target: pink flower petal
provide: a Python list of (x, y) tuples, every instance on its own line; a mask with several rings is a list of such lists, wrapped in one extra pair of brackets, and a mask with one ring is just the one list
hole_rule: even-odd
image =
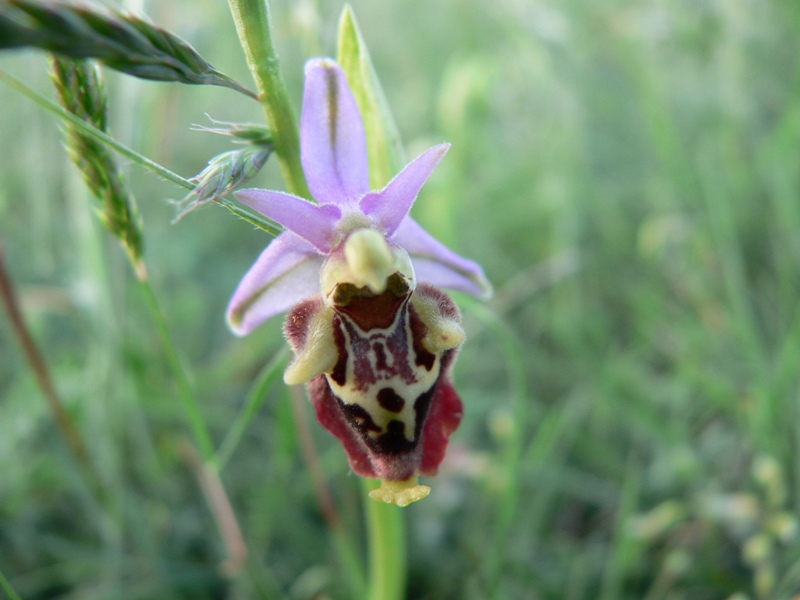
[(339, 233), (336, 225), (341, 216), (341, 212), (338, 207), (330, 205), (316, 205), (297, 196), (277, 191), (257, 189), (248, 189), (235, 192), (235, 197), (244, 204), (256, 210), (270, 219), (277, 222), (306, 240), (322, 253), (329, 253)]
[(421, 189), (433, 170), (449, 149), (450, 144), (441, 144), (426, 151), (409, 164), (398, 174), (380, 191), (367, 194), (360, 202), (360, 207), (364, 213), (370, 217), (378, 229), (382, 230), (386, 236), (391, 236), (395, 232), (415, 201)]
[(312, 196), (321, 204), (341, 204), (355, 201), (369, 190), (369, 170), (366, 137), (360, 112), (341, 68), (332, 59), (314, 59), (307, 62), (305, 70), (305, 84), (301, 122), (301, 160)]
[(243, 336), (248, 334), (269, 318), (286, 311), (301, 300), (319, 292), (319, 272), (323, 259), (311, 244), (289, 232), (285, 232), (274, 239), (241, 280), (229, 304), (226, 316), (230, 327), (238, 335)]
[(435, 239), (411, 218), (407, 217), (400, 225), (391, 240), (406, 250), (410, 255), (418, 282), (430, 283), (435, 286), (464, 292), (482, 298), (489, 298), (492, 293), (492, 287), (486, 278), (482, 269), (478, 264), (457, 254)]

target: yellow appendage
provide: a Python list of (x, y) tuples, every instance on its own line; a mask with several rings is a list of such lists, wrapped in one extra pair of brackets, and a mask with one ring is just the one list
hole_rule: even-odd
[(396, 481), (382, 480), (380, 488), (370, 491), (369, 496), (373, 499), (382, 502), (395, 505), (400, 507), (404, 507), (412, 503), (427, 497), (430, 492), (430, 487), (425, 485), (418, 484), (418, 478), (415, 476), (407, 480), (401, 481)]

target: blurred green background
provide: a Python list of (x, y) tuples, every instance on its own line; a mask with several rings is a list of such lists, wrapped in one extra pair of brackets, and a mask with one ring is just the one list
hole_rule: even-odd
[[(409, 155), (445, 139), (454, 145), (413, 208), (415, 217), (452, 248), (482, 263), (497, 292), (486, 306), (460, 296), (468, 338), (454, 372), (467, 412), (429, 499), (405, 509), (409, 547), (409, 599), (788, 599), (800, 597), (800, 460), (800, 3), (793, 1), (406, 0), (394, 2), (352, 1)], [(93, 217), (93, 203), (67, 157), (56, 120), (4, 85), (0, 90), (0, 235), (27, 319), (105, 487), (108, 498), (99, 504), (68, 451), (5, 318), (0, 319), (0, 568), (23, 599), (349, 598), (349, 580), (318, 504), (297, 421), (308, 422), (320, 467), (348, 533), (361, 549), (363, 493), (337, 442), (310, 418), (309, 410), (277, 381), (221, 475), (250, 551), (245, 571), (226, 579), (217, 568), (227, 553), (184, 449), (190, 437), (171, 371), (124, 254)], [(207, 207), (170, 226), (181, 190), (130, 164), (125, 169), (143, 215), (148, 270), (172, 332), (190, 370), (216, 444), (222, 442), (261, 368), (284, 347), (277, 318), (243, 340), (229, 334), (222, 315), (231, 292), (269, 238), (218, 207)], [(189, 129), (213, 119), (261, 122), (260, 106), (229, 90), (137, 81), (108, 71), (113, 135), (187, 178), (228, 147), (227, 139)], [(207, 0), (128, 3), (184, 38), (221, 71), (252, 87), (226, 3)], [(274, 1), (275, 40), (295, 105), (299, 109), (303, 62), (310, 56), (333, 55), (340, 2)], [(0, 56), (0, 66), (51, 97), (44, 55), (23, 52)], [(271, 163), (251, 185), (280, 188), (279, 169)]]

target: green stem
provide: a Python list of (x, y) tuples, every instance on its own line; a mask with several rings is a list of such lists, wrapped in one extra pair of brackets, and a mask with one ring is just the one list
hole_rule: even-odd
[(6, 267), (4, 246), (0, 240), (0, 303), (7, 312), (12, 331), (19, 343), (24, 356), (47, 403), (58, 427), (61, 431), (78, 465), (85, 476), (91, 490), (99, 500), (105, 499), (104, 487), (91, 461), (82, 437), (70, 414), (65, 408), (57, 390), (44, 356), (37, 345), (23, 315), (12, 278)]
[(307, 414), (305, 398), (299, 386), (293, 386), (289, 388), (291, 396), (291, 404), (298, 440), (306, 466), (312, 480), (320, 512), (330, 532), (335, 548), (337, 560), (344, 569), (343, 573), (350, 587), (349, 597), (364, 599), (367, 584), (363, 564), (349, 531), (345, 526), (326, 481), (314, 441)]
[(23, 316), (18, 297), (12, 279), (5, 266), (5, 253), (4, 246), (0, 242), (0, 299), (8, 315), (13, 332), (17, 338), (27, 361), (56, 421), (76, 459), (79, 464), (83, 465), (87, 473), (94, 473), (83, 441), (70, 415), (66, 410), (57, 392), (44, 357), (36, 344)]
[[(367, 600), (401, 600), (405, 597), (406, 564), (406, 555), (402, 508), (369, 499), (366, 499), (368, 537), (369, 577)], [(377, 487), (374, 481), (367, 479), (362, 479), (364, 489), (367, 493)]]
[(21, 597), (14, 591), (9, 582), (4, 575), (2, 571), (0, 571), (0, 589), (8, 596), (9, 600), (21, 600)]
[(524, 364), (520, 357), (525, 356), (524, 348), (513, 330), (489, 308), (477, 301), (470, 298), (464, 298), (460, 303), (466, 313), (477, 318), (495, 335), (505, 355), (510, 384), (509, 395), (511, 399), (510, 411), (514, 426), (511, 433), (507, 438), (503, 462), (506, 468), (505, 487), (497, 504), (496, 517), (493, 524), (494, 531), (490, 546), (497, 549), (486, 557), (481, 566), (492, 591), (499, 580), (506, 556), (502, 549), (512, 530), (520, 505), (519, 493), (522, 479), (523, 465), (522, 459), (526, 432), (530, 418), (530, 395), (527, 384), (527, 375)]
[(219, 471), (223, 469), (235, 451), (249, 425), (262, 405), (270, 388), (275, 384), (288, 360), (289, 349), (286, 345), (264, 368), (259, 375), (248, 393), (244, 408), (239, 414), (229, 430), (218, 450), (215, 458)]
[(362, 559), (350, 534), (341, 522), (336, 526), (330, 528), (333, 542), (338, 560), (344, 569), (344, 573), (350, 586), (352, 597), (359, 598), (364, 597), (366, 586), (366, 579)]
[[(195, 188), (195, 184), (119, 142), (104, 132), (79, 118), (55, 103), (42, 96), (8, 73), (0, 70), (0, 79), (10, 87), (21, 93), (49, 112), (68, 122), (82, 133), (107, 146), (121, 155), (169, 181), (190, 191)], [(243, 209), (226, 198), (220, 198), (217, 202), (232, 213), (253, 225), (273, 235), (278, 235), (282, 230), (259, 216)]]
[(206, 463), (216, 470), (216, 460), (212, 440), (201, 414), (196, 398), (185, 369), (167, 327), (166, 320), (148, 280), (144, 279), (139, 281), (147, 305), (153, 318), (170, 366), (176, 378), (180, 397), (191, 428), (201, 453)]
[(272, 43), (269, 8), (267, 0), (229, 0), (229, 5), (246, 58), (249, 67), (256, 84), (269, 127), (273, 134), (275, 147), (288, 191), (307, 198), (311, 197), (307, 186), (300, 159), (300, 149), (297, 123), (279, 67), (279, 60)]

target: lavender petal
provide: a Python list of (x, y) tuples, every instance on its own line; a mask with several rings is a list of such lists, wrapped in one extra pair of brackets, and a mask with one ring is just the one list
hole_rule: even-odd
[(285, 232), (274, 239), (262, 253), (240, 282), (228, 306), (226, 315), (229, 326), (237, 335), (245, 336), (271, 317), (286, 311), (303, 299), (320, 292), (319, 281), (319, 272), (323, 259), (312, 245), (290, 232)]
[(313, 204), (297, 196), (277, 191), (257, 189), (245, 189), (235, 193), (235, 197), (244, 204), (256, 210), (268, 218), (278, 223), (307, 241), (322, 253), (328, 253), (335, 242), (338, 234), (337, 223), (341, 216), (341, 212), (338, 206)]
[(362, 119), (357, 105), (341, 68), (332, 59), (314, 59), (307, 62), (305, 70), (305, 83), (301, 123), (301, 160), (311, 194), (320, 204), (343, 204), (355, 201), (369, 190), (369, 170), (366, 138)]
[(439, 287), (460, 291), (485, 299), (492, 296), (492, 287), (480, 266), (476, 263), (457, 254), (438, 241), (408, 216), (397, 229), (391, 241), (404, 248), (410, 255), (417, 280), (421, 282), (426, 282)]
[(433, 170), (449, 149), (450, 144), (441, 144), (426, 151), (409, 164), (386, 185), (381, 191), (370, 193), (364, 196), (360, 202), (360, 207), (363, 212), (370, 217), (377, 228), (383, 231), (385, 235), (392, 236), (409, 211), (424, 184)]

